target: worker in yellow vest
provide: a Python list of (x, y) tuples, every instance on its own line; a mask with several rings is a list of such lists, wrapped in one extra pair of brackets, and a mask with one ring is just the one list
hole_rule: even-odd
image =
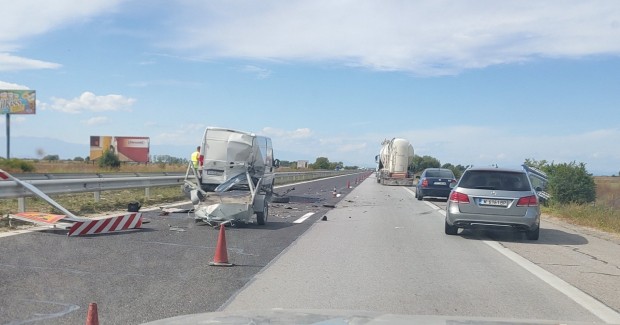
[(199, 165), (200, 150), (200, 146), (198, 146), (195, 152), (193, 152), (191, 156), (191, 160), (195, 169), (198, 169)]

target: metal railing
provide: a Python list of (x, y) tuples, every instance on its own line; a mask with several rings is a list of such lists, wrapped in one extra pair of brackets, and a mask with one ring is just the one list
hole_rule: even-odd
[[(134, 173), (124, 173), (122, 174), (18, 174), (14, 176), (33, 185), (46, 194), (64, 194), (94, 192), (94, 200), (99, 202), (102, 191), (144, 188), (146, 199), (150, 194), (150, 188), (166, 186), (180, 186), (184, 185), (185, 173), (151, 173), (146, 174)], [(311, 172), (284, 172), (275, 174), (275, 184), (279, 185), (296, 182), (354, 173), (359, 171), (315, 171)], [(31, 192), (12, 181), (1, 181), (0, 186), (0, 199), (18, 199), (18, 211), (22, 213), (25, 209), (25, 198), (34, 196)]]

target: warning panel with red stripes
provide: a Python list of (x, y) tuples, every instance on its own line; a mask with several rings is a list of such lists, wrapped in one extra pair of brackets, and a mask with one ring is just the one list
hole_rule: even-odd
[(69, 230), (68, 236), (90, 235), (95, 234), (101, 234), (116, 231), (140, 228), (142, 224), (142, 213), (131, 213), (128, 214), (102, 219), (85, 220), (76, 222)]

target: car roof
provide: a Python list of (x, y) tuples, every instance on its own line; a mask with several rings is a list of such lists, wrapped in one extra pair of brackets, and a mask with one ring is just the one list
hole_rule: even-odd
[(450, 169), (446, 168), (426, 168), (425, 171), (428, 170), (447, 170), (451, 171)]
[(516, 168), (501, 168), (490, 166), (482, 166), (478, 167), (471, 167), (465, 171), (487, 171), (506, 172), (511, 172), (524, 173), (526, 172), (522, 169)]

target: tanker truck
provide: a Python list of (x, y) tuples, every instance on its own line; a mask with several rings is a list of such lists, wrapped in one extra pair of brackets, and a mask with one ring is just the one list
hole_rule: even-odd
[(376, 174), (377, 178), (377, 182), (386, 185), (396, 185), (413, 186), (414, 177), (413, 173), (409, 168), (413, 160), (414, 154), (414, 149), (408, 140), (400, 138), (394, 138), (391, 140), (383, 140), (380, 154), (375, 157), (375, 159), (378, 165)]

